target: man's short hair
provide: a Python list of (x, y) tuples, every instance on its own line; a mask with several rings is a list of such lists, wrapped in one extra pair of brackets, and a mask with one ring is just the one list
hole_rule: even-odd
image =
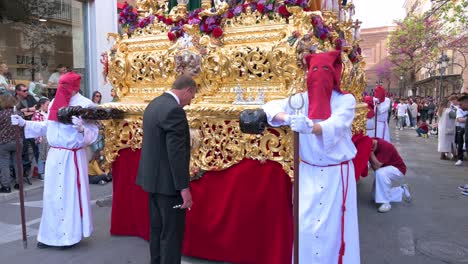
[(197, 89), (197, 87), (196, 83), (190, 74), (184, 74), (177, 77), (172, 86), (172, 89), (179, 90), (181, 90), (189, 87)]
[(463, 93), (462, 95), (458, 97), (458, 101), (460, 101), (458, 102), (468, 100), (468, 94), (467, 93)]
[(22, 83), (20, 83), (15, 86), (15, 91), (20, 91), (22, 87), (26, 87), (26, 85)]

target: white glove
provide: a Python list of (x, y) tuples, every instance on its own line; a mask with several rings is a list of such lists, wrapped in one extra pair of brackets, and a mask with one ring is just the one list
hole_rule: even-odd
[(81, 117), (72, 116), (72, 120), (73, 126), (78, 132), (83, 132), (84, 130), (84, 128), (83, 123), (84, 123)]
[(313, 121), (311, 120), (307, 117), (302, 114), (298, 115), (292, 115), (291, 118), (291, 129), (296, 132), (301, 133), (308, 134), (312, 133), (313, 125)]
[(291, 115), (287, 114), (285, 115), (284, 116), (283, 125), (287, 125), (287, 126), (291, 125)]
[(26, 123), (26, 122), (21, 116), (14, 114), (12, 115), (11, 116), (11, 121), (12, 125), (19, 125), (20, 127), (24, 127)]

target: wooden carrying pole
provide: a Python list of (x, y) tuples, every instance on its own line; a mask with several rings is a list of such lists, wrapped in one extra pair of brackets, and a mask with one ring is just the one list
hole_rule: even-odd
[(377, 124), (378, 120), (377, 122), (378, 110), (378, 103), (375, 103), (375, 107), (374, 120), (374, 138), (378, 137), (377, 136)]
[(294, 218), (294, 264), (299, 264), (299, 162), (300, 164), (299, 155), (299, 133), (294, 131), (294, 143), (293, 141), (294, 147), (294, 171), (293, 194), (293, 206), (294, 210), (293, 214)]
[[(27, 247), (27, 238), (25, 218), (24, 192), (22, 162), (22, 146), (20, 142), (20, 128), (18, 124), (15, 128), (16, 155), (17, 177), (19, 188), (20, 203), (21, 217), (22, 232), (23, 246), (25, 250)], [(16, 107), (15, 105), (14, 110), (14, 114), (17, 114)]]

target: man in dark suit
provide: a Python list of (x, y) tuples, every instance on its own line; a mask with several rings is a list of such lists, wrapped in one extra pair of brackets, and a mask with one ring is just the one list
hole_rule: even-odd
[(192, 205), (192, 199), (189, 187), (190, 139), (188, 122), (183, 107), (189, 104), (194, 97), (197, 89), (195, 81), (188, 75), (181, 75), (175, 81), (171, 90), (156, 98), (148, 105), (143, 114), (143, 142), (139, 167), (136, 183), (149, 193), (150, 231), (150, 251), (152, 264), (181, 264), (181, 253), (185, 222), (185, 209), (190, 209)]

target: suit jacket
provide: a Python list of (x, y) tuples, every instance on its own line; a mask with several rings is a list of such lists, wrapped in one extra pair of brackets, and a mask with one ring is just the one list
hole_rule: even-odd
[(143, 141), (138, 172), (136, 180), (136, 184), (142, 187), (147, 192), (168, 195), (179, 195), (181, 190), (189, 187), (190, 138), (188, 122), (186, 117), (186, 113), (171, 94), (165, 93), (154, 99), (146, 108), (143, 115)]

